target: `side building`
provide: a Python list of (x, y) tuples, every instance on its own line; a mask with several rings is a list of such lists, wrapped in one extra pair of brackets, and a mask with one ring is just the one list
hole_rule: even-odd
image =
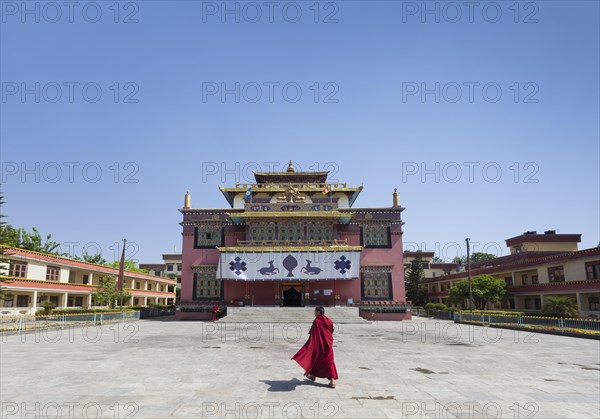
[(182, 253), (176, 254), (162, 254), (163, 263), (140, 263), (139, 267), (148, 271), (149, 274), (160, 277), (165, 277), (175, 279), (177, 283), (176, 288), (179, 289), (181, 283), (182, 261)]
[[(471, 277), (484, 274), (504, 279), (509, 289), (509, 298), (496, 306), (500, 308), (522, 310), (540, 310), (548, 297), (571, 297), (577, 302), (582, 317), (600, 317), (600, 247), (579, 250), (578, 245), (581, 241), (581, 234), (557, 234), (553, 229), (541, 234), (531, 230), (521, 235), (507, 239), (506, 244), (510, 251), (509, 255), (477, 263), (471, 264)], [(429, 301), (446, 303), (449, 289), (455, 281), (467, 279), (467, 272), (461, 268), (461, 272), (451, 272), (445, 275), (425, 278), (428, 289)]]
[[(91, 292), (97, 289), (101, 277), (111, 275), (118, 277), (118, 269), (45, 253), (40, 253), (18, 248), (4, 248), (6, 262), (2, 263), (3, 271), (9, 275), (3, 276), (0, 286), (5, 295), (4, 300), (0, 300), (0, 315), (34, 314), (44, 301), (49, 300), (58, 308), (95, 307)], [(153, 303), (162, 304), (174, 304), (176, 280), (142, 273), (125, 271), (124, 276), (124, 288), (132, 296), (123, 304), (135, 306), (147, 306)]]

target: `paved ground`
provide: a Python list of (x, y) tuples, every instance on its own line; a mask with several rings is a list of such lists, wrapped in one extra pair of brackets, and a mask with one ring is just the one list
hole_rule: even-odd
[(287, 417), (327, 418), (332, 417), (461, 418), (595, 418), (599, 417), (600, 367), (600, 345), (598, 341), (458, 325), (445, 321), (418, 318), (412, 322), (376, 322), (364, 325), (341, 325), (336, 332), (336, 361), (340, 376), (337, 389), (327, 388), (325, 379), (314, 384), (303, 379), (301, 368), (289, 359), (305, 340), (308, 325), (255, 325), (149, 320), (133, 323), (42, 334), (9, 337), (2, 340), (0, 369), (2, 418), (48, 417), (116, 417), (125, 418), (176, 417), (182, 418)]

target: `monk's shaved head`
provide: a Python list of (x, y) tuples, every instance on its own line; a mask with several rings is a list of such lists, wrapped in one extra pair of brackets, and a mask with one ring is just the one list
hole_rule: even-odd
[(315, 308), (315, 312), (318, 312), (319, 314), (324, 315), (325, 314), (325, 310), (322, 306), (318, 306), (316, 307)]

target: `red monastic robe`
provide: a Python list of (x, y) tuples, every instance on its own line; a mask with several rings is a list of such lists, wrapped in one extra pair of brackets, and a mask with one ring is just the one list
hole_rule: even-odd
[(324, 315), (318, 315), (313, 322), (309, 334), (309, 338), (303, 346), (292, 358), (305, 370), (305, 375), (311, 374), (317, 377), (331, 379), (338, 379), (337, 371), (334, 360), (333, 343), (333, 333), (334, 329), (332, 321)]

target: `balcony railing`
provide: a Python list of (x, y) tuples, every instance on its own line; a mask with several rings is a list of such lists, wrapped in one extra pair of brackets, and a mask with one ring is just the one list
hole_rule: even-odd
[(344, 189), (348, 188), (347, 183), (336, 182), (332, 183), (308, 183), (263, 183), (259, 184), (253, 183), (236, 183), (235, 188), (241, 189), (239, 188), (247, 189), (251, 186), (253, 191), (265, 189), (279, 188), (284, 189), (288, 187), (292, 187), (296, 189), (318, 189), (323, 190), (328, 184), (332, 190), (339, 189)]
[(347, 239), (335, 239), (333, 240), (274, 240), (262, 241), (258, 240), (254, 241), (253, 240), (247, 241), (238, 241), (236, 246), (245, 246), (249, 247), (256, 246), (275, 246), (273, 247), (282, 246), (343, 246), (347, 245)]

